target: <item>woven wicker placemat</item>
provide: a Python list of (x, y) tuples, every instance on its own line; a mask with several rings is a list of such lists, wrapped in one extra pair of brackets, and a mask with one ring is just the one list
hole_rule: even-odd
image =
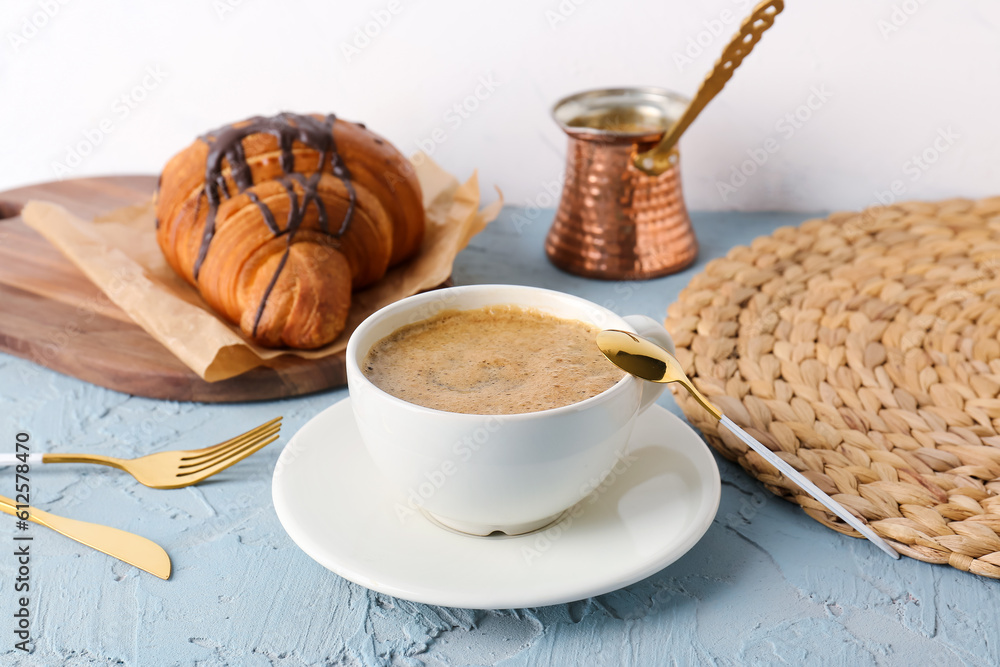
[[(999, 197), (976, 201), (911, 202), (808, 221), (798, 227), (785, 227), (710, 262), (669, 308), (666, 325), (675, 337), (678, 359), (698, 387), (732, 419), (870, 525), (906, 556), (1000, 579), (1000, 201)], [(672, 385), (681, 408), (721, 454), (736, 461), (776, 494), (801, 505), (810, 516), (844, 535), (861, 536), (789, 481), (708, 415), (684, 390)]]

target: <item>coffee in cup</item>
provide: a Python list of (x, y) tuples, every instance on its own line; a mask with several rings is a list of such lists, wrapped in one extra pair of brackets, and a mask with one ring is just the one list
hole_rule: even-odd
[(582, 321), (556, 317), (538, 310), (510, 304), (501, 304), (470, 310), (446, 310), (424, 320), (402, 327), (372, 346), (362, 364), (363, 373), (374, 385), (400, 399), (425, 407), (451, 412), (475, 414), (511, 414), (553, 409), (588, 399), (610, 388), (624, 377), (623, 372), (605, 358), (594, 341), (601, 328)]
[[(453, 530), (482, 536), (498, 530), (511, 536), (542, 528), (587, 496), (627, 453), (628, 441), (637, 416), (654, 402), (664, 387), (629, 376), (621, 377), (608, 388), (582, 400), (564, 396), (565, 404), (547, 409), (500, 414), (459, 412), (428, 407), (380, 388), (365, 373), (366, 359), (379, 342), (412, 325), (451, 311), (465, 312), (514, 307), (598, 329), (623, 329), (651, 338), (673, 351), (671, 339), (660, 323), (640, 315), (623, 317), (585, 299), (541, 288), (506, 285), (475, 285), (449, 288), (408, 297), (383, 308), (367, 318), (351, 335), (345, 356), (352, 409), (368, 453), (388, 483), (385, 492), (393, 494), (400, 521), (418, 520), (421, 512)], [(558, 349), (539, 361), (545, 372), (552, 373), (566, 350)], [(337, 434), (330, 433), (331, 446), (338, 446)]]

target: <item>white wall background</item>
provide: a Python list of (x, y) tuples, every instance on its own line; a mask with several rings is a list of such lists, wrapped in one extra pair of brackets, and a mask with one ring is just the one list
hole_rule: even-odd
[[(566, 94), (596, 86), (659, 85), (691, 95), (752, 3), (748, 0), (545, 0), (484, 3), (455, 0), (366, 0), (362, 2), (243, 0), (174, 0), (168, 3), (104, 0), (4, 0), (0, 20), (0, 190), (52, 178), (114, 173), (159, 171), (166, 159), (203, 131), (246, 116), (283, 110), (326, 111), (366, 123), (410, 154), (421, 141), (446, 168), (463, 177), (478, 167), (484, 192), (497, 183), (511, 204), (555, 205), (544, 192), (563, 169), (565, 139), (548, 115), (553, 101)], [(995, 0), (786, 0), (787, 8), (731, 81), (682, 140), (683, 177), (691, 209), (845, 209), (875, 204), (877, 193), (905, 198), (982, 196), (1000, 193), (1000, 3)], [(766, 144), (775, 150), (760, 167), (746, 161)], [(470, 99), (483, 79), (499, 82), (490, 93), (480, 85), (481, 100)], [(452, 108), (464, 102), (475, 109), (462, 118)], [(392, 17), (377, 29), (372, 16)], [(373, 38), (358, 39), (367, 24)], [(734, 187), (720, 196), (720, 182)], [(792, 123), (787, 113), (809, 119)], [(742, 180), (734, 170), (755, 173)]]

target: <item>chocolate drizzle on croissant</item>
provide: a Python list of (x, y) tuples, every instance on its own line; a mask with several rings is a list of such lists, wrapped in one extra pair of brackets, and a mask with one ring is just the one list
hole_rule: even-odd
[[(268, 299), (286, 263), (295, 235), (304, 219), (305, 210), (311, 202), (317, 207), (322, 232), (330, 233), (326, 208), (316, 189), (325, 164), (330, 160), (332, 173), (344, 182), (350, 197), (350, 206), (333, 238), (339, 238), (345, 233), (351, 221), (356, 203), (356, 193), (350, 180), (350, 175), (337, 152), (333, 134), (334, 114), (330, 114), (321, 122), (312, 117), (285, 112), (273, 117), (256, 117), (238, 125), (230, 124), (199, 138), (210, 146), (205, 169), (205, 188), (209, 209), (202, 240), (194, 267), (194, 278), (197, 279), (215, 233), (215, 219), (221, 199), (231, 197), (223, 171), (223, 157), (228, 165), (239, 195), (253, 185), (253, 177), (244, 152), (242, 140), (251, 134), (266, 133), (274, 135), (278, 140), (281, 151), (280, 163), (285, 175), (282, 182), (292, 203), (284, 231), (278, 228), (272, 210), (252, 192), (249, 197), (260, 209), (268, 227), (276, 237), (287, 233), (286, 249), (264, 293), (256, 312), (252, 333), (255, 337)], [(321, 156), (317, 171), (307, 178), (294, 171), (294, 156), (292, 149), (295, 140), (318, 151)], [(305, 193), (300, 206), (289, 179), (296, 179)]]
[(411, 166), (396, 149), (362, 125), (339, 120), (333, 116), (282, 113), (272, 117), (256, 117), (207, 133), (171, 160), (161, 175), (157, 196), (157, 238), (171, 267), (198, 289), (209, 304), (261, 345), (314, 348), (331, 342), (345, 325), (351, 291), (380, 279), (387, 269), (416, 252), (423, 236), (424, 218), (420, 190)]

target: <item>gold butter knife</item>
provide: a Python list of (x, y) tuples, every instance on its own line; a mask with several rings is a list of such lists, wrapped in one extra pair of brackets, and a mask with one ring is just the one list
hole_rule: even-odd
[(49, 528), (69, 538), (130, 564), (165, 580), (169, 578), (171, 571), (171, 561), (165, 550), (153, 541), (125, 531), (106, 526), (58, 516), (21, 504), (17, 504), (9, 498), (0, 495), (0, 511), (23, 519), (27, 511), (27, 520)]

